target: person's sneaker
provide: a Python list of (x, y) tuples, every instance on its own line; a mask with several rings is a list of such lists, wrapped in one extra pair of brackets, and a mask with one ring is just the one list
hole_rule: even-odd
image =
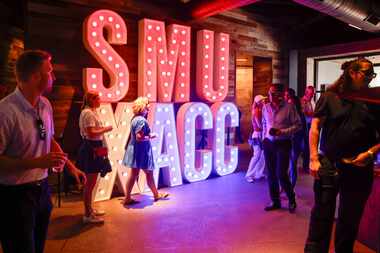
[(264, 208), (265, 211), (271, 211), (279, 209), (281, 209), (281, 204), (279, 203), (272, 202), (272, 203)]
[(248, 183), (253, 183), (254, 181), (254, 179), (250, 177), (247, 177), (246, 180)]
[(289, 201), (289, 205), (288, 208), (290, 213), (295, 213), (295, 212), (297, 205), (295, 200), (291, 201)]
[(101, 210), (93, 209), (92, 213), (96, 216), (104, 216), (105, 215), (105, 211), (103, 210)]
[(87, 216), (83, 216), (83, 223), (88, 224), (97, 224), (104, 223), (104, 219), (96, 216), (92, 214), (93, 215)]

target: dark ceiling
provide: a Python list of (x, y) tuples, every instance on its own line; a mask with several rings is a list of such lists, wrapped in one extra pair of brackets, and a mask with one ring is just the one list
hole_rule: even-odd
[(290, 48), (303, 48), (314, 47), (333, 44), (371, 39), (374, 38), (380, 38), (380, 34), (375, 34), (354, 28), (343, 22), (332, 17), (312, 9), (293, 2), (290, 0), (262, 0), (262, 1), (243, 7), (243, 9), (255, 15), (260, 19), (260, 17), (266, 20), (270, 20), (270, 23), (279, 28), (282, 33), (283, 40), (285, 40)]
[[(312, 9), (293, 2), (292, 0), (262, 0), (258, 2), (241, 8), (250, 13), (257, 18), (258, 21), (263, 20), (278, 28), (282, 40), (288, 48), (299, 49), (348, 42), (371, 39), (374, 38), (380, 38), (380, 34), (376, 34), (356, 29), (341, 21)], [(18, 27), (23, 28), (26, 22), (25, 7), (28, 0), (0, 0), (0, 6), (9, 10), (9, 15), (0, 17), (0, 19)], [(179, 16), (185, 20), (191, 17), (185, 14), (194, 6), (206, 3), (211, 1), (204, 0), (135, 0), (138, 1), (148, 1), (164, 8), (169, 7), (174, 8)]]
[[(313, 47), (364, 40), (375, 38), (380, 38), (380, 34), (376, 34), (368, 32), (351, 27), (347, 24), (337, 19), (289, 0), (262, 0), (247, 6), (241, 8), (250, 13), (256, 17), (258, 21), (262, 20), (278, 28), (281, 34), (282, 40), (290, 48), (295, 48), (299, 49)], [(192, 7), (204, 3), (211, 2), (206, 0), (154, 0), (162, 6), (169, 5), (179, 10), (181, 18), (191, 18), (185, 13)]]
[(0, 14), (0, 20), (1, 22), (15, 26), (24, 30), (25, 24), (26, 9), (25, 7), (27, 3), (27, 0), (1, 0), (0, 3), (0, 7), (2, 10)]

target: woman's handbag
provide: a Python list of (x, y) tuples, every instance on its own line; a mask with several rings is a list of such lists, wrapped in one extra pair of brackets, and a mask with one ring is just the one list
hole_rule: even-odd
[(108, 151), (107, 147), (95, 147), (94, 149), (93, 147), (94, 158), (96, 159), (98, 164), (100, 168), (101, 169), (100, 174), (101, 177), (105, 177), (106, 174), (112, 171), (112, 167), (109, 160), (108, 155)]
[(94, 156), (97, 157), (107, 157), (108, 155), (108, 151), (107, 147), (95, 147), (94, 149), (93, 147)]
[(100, 175), (101, 177), (105, 177), (106, 174), (111, 172), (112, 171), (112, 167), (108, 158), (109, 157), (103, 157), (105, 158), (101, 159), (101, 165), (102, 163), (101, 168)]

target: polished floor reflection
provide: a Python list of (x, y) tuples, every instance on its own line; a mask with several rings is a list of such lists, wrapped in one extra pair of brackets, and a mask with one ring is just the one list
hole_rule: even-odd
[[(46, 253), (92, 253), (173, 252), (190, 252), (204, 253), (221, 252), (290, 253), (303, 253), (303, 245), (306, 235), (309, 214), (312, 203), (311, 178), (302, 174), (296, 190), (299, 208), (295, 214), (289, 214), (286, 209), (269, 213), (264, 212), (263, 208), (268, 201), (267, 185), (265, 180), (250, 184), (245, 181), (243, 171), (228, 176), (168, 189), (172, 196), (170, 200), (154, 203), (149, 195), (140, 196), (141, 203), (128, 209), (124, 208), (120, 203), (121, 199), (117, 198), (97, 204), (107, 212), (105, 224), (100, 226), (83, 226), (81, 222), (82, 204), (73, 198), (64, 200), (62, 208), (55, 208), (51, 222)], [(360, 244), (356, 244), (356, 253), (368, 253), (373, 252)], [(287, 205), (285, 197), (282, 202)]]

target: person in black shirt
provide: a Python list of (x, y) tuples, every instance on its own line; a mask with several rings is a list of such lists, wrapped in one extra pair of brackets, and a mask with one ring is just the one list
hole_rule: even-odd
[[(314, 185), (315, 203), (311, 213), (309, 230), (304, 253), (328, 253), (334, 218), (337, 194), (340, 194), (339, 208), (335, 236), (335, 253), (352, 253), (354, 242), (356, 238), (361, 217), (367, 200), (371, 192), (373, 180), (373, 161), (380, 149), (380, 105), (361, 102), (346, 94), (358, 94), (367, 89), (370, 82), (375, 76), (372, 63), (366, 59), (361, 58), (342, 64), (343, 73), (337, 81), (326, 90), (317, 103), (313, 118), (309, 137), (310, 145), (310, 173), (315, 179)], [(318, 152), (318, 143), (320, 148)]]

